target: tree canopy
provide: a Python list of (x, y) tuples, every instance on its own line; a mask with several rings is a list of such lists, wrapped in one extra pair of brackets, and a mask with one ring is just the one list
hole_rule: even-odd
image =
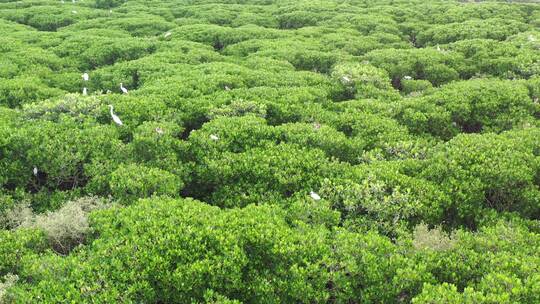
[(540, 17), (540, 4), (533, 1), (353, 0), (154, 0), (115, 0), (33, 1), (0, 0), (0, 281), (0, 303), (414, 303), (540, 303)]

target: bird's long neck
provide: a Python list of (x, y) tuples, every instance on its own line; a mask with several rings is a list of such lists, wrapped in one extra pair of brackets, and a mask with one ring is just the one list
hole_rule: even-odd
[(114, 115), (113, 111), (113, 107), (111, 104), (110, 109), (110, 114), (113, 115)]

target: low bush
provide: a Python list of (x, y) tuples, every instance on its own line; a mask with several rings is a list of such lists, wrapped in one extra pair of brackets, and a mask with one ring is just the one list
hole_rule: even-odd
[(32, 255), (35, 253), (43, 253), (48, 247), (47, 239), (43, 231), (36, 229), (19, 229), (14, 231), (0, 230), (0, 251), (0, 277), (10, 273), (15, 274), (19, 273), (23, 262), (23, 258), (27, 255)]
[(28, 210), (24, 210), (19, 216), (23, 220), (17, 228), (20, 229), (37, 229), (43, 231), (47, 238), (51, 248), (62, 254), (67, 254), (75, 247), (85, 242), (90, 229), (88, 219), (89, 213), (95, 210), (104, 209), (109, 207), (108, 201), (95, 197), (85, 197), (73, 201), (67, 202), (59, 209), (55, 211), (50, 211), (44, 214), (40, 214), (28, 216)]
[(421, 175), (439, 185), (443, 191), (451, 197), (450, 205), (445, 206), (446, 222), (465, 225), (472, 228), (489, 216), (489, 208), (501, 212), (516, 212), (527, 218), (535, 218), (539, 211), (537, 202), (540, 198), (540, 192), (538, 188), (538, 174), (539, 170), (538, 151), (538, 144), (533, 139), (538, 132), (535, 128), (525, 131), (514, 131), (497, 135), (493, 134), (477, 135), (459, 135), (447, 143), (440, 146), (426, 164), (425, 168)]
[(175, 196), (183, 187), (183, 182), (176, 176), (167, 171), (156, 168), (132, 164), (119, 166), (111, 175), (109, 185), (112, 197), (125, 203), (130, 203), (139, 198), (143, 198), (155, 195), (166, 195)]

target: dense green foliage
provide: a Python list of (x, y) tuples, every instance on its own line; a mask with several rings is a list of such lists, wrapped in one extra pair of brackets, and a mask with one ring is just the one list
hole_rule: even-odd
[(290, 1), (282, 0), (124, 0), (30, 1), (0, 0), (0, 281), (0, 303), (490, 303), (540, 303), (540, 4), (525, 1), (361, 0)]

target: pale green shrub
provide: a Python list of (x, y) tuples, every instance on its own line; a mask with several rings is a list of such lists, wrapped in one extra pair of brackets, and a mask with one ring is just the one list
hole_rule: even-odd
[[(78, 245), (84, 242), (90, 229), (88, 219), (89, 213), (95, 210), (108, 208), (110, 203), (103, 199), (91, 196), (82, 198), (68, 202), (58, 210), (28, 217), (20, 224), (19, 228), (36, 228), (44, 230), (51, 246), (54, 250), (60, 253), (67, 253)], [(23, 214), (28, 214), (25, 210)]]
[(425, 224), (421, 224), (416, 226), (413, 235), (413, 247), (418, 250), (429, 249), (437, 251), (442, 251), (454, 248), (457, 242), (456, 237), (452, 235), (448, 235), (438, 227), (431, 229)]
[(0, 228), (7, 229), (13, 229), (19, 226), (23, 223), (29, 220), (34, 216), (32, 210), (28, 201), (23, 201), (11, 207), (11, 208), (0, 214)]
[(14, 285), (18, 280), (19, 279), (17, 275), (9, 274), (8, 274), (4, 276), (3, 281), (4, 282), (0, 282), (0, 304), (6, 303), (5, 302), (5, 298), (8, 293), (8, 289)]

